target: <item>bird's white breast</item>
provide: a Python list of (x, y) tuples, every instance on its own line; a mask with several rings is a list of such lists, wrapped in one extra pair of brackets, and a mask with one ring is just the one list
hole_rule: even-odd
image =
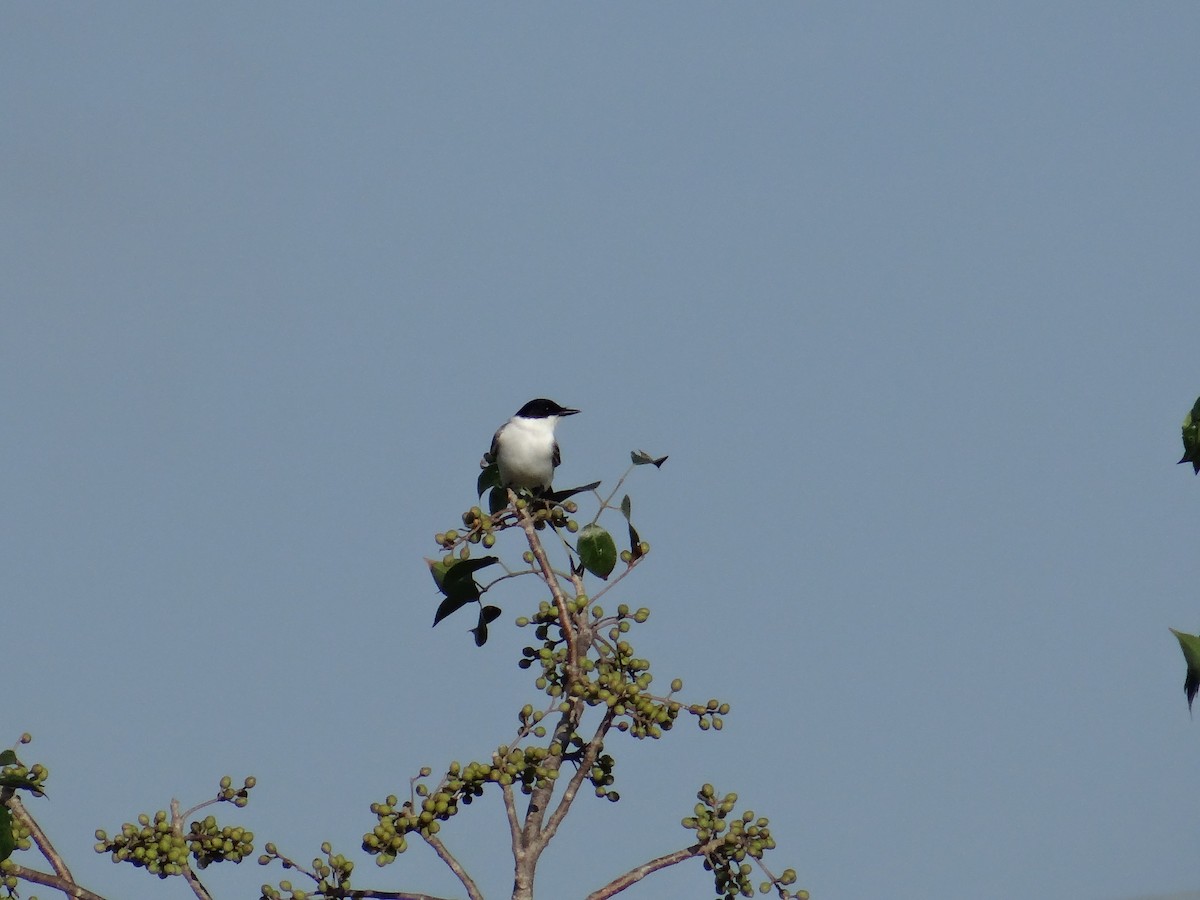
[(504, 484), (522, 488), (550, 487), (553, 477), (553, 465), (554, 427), (557, 417), (550, 417), (539, 419), (523, 419), (518, 417), (511, 420), (499, 435), (498, 462), (501, 479)]

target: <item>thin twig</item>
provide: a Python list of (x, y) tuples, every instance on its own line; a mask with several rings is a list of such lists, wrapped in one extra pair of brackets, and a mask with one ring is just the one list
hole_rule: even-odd
[(106, 900), (102, 896), (79, 886), (72, 882), (54, 875), (27, 868), (17, 864), (12, 864), (5, 869), (5, 874), (26, 881), (43, 885), (59, 891), (65, 895), (80, 900)]
[(75, 880), (59, 853), (55, 849), (44, 831), (24, 806), (19, 796), (14, 794), (7, 801), (7, 805), (17, 820), (28, 829), (32, 838), (42, 854), (51, 865), (58, 877), (69, 883), (74, 884)]
[(630, 562), (626, 564), (626, 568), (614, 578), (610, 581), (598, 592), (589, 598), (592, 603), (596, 601), (628, 575), (644, 556), (640, 556), (635, 558), (631, 558)]
[(592, 522), (594, 524), (606, 508), (612, 508), (609, 503), (620, 489), (626, 479), (636, 466), (631, 464), (622, 475), (614, 486), (607, 498), (601, 498), (599, 492), (594, 490), (593, 492), (601, 502), (600, 506)]
[(431, 834), (421, 833), (421, 836), (426, 842), (459, 879), (471, 900), (483, 900), (483, 896), (478, 887), (460, 863), (437, 837)]
[(695, 857), (704, 855), (724, 841), (722, 836), (704, 843), (699, 843), (647, 862), (630, 870), (589, 895), (585, 900), (606, 900), (616, 894), (655, 872)]
[(189, 819), (202, 809), (214, 804), (221, 802), (221, 797), (215, 797), (202, 802), (183, 812), (178, 812), (178, 802), (173, 800), (172, 805), (173, 818), (178, 820), (181, 827), (184, 820)]

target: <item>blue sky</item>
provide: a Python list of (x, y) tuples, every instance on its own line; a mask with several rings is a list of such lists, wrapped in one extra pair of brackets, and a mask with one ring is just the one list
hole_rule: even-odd
[[(1200, 630), (1196, 520), (1200, 481), (1178, 466), (1180, 421), (1199, 393), (1200, 9), (1191, 4), (579, 4), (125, 5), (10, 4), (0, 14), (0, 265), (4, 488), (0, 566), (7, 619), (8, 737), (34, 732), (27, 756), (51, 767), (51, 796), (34, 807), (88, 887), (122, 898), (188, 895), (91, 855), (92, 829), (209, 792), (223, 773), (258, 776), (255, 801), (238, 819), (302, 860), (326, 838), (350, 852), (374, 822), (367, 808), (423, 766), (480, 756), (508, 736), (533, 689), (514, 665), (522, 635), (502, 627), (480, 652), (454, 620), (430, 630), (435, 600), (422, 559), (471, 502), (477, 463), (495, 427), (529, 397), (545, 395), (585, 411), (562, 425), (563, 482), (617, 477), (634, 447), (672, 455), (667, 467), (632, 479), (635, 516), (653, 554), (612, 600), (654, 609), (638, 643), (661, 677), (734, 705), (721, 735), (682, 730), (653, 745), (614, 743), (622, 803), (585, 802), (543, 859), (541, 896), (580, 897), (637, 862), (681, 846), (695, 789), (709, 780), (773, 819), (777, 866), (793, 865), (815, 898), (1127, 898), (1200, 888), (1192, 794), (1200, 729), (1183, 704), (1183, 663), (1167, 626)], [(474, 807), (444, 832), (492, 897), (510, 886), (502, 812), (495, 803)], [(455, 895), (453, 880), (419, 847), (385, 871), (362, 859), (363, 885)], [(626, 893), (647, 900), (705, 897), (710, 880), (689, 865)], [(246, 896), (278, 872), (249, 867), (205, 874), (220, 896)], [(530, 597), (502, 596), (508, 622)]]

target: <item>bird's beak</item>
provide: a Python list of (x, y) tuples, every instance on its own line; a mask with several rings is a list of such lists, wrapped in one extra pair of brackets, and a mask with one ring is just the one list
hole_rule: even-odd
[(577, 414), (581, 411), (577, 409), (561, 409), (558, 413), (559, 417)]

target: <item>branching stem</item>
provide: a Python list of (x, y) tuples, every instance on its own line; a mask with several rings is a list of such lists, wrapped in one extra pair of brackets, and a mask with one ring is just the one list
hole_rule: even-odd
[(55, 875), (38, 871), (16, 864), (12, 864), (5, 870), (5, 874), (33, 883), (40, 884), (59, 891), (65, 895), (80, 900), (106, 900), (102, 896), (79, 886), (73, 882)]

